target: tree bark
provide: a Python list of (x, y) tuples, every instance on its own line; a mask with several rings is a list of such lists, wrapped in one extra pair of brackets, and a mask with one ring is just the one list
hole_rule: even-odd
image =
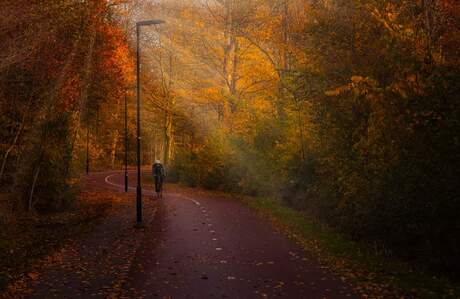
[(32, 183), (28, 201), (28, 211), (31, 212), (36, 201), (35, 202), (33, 201), (34, 193), (38, 179), (40, 171), (41, 166), (39, 165), (35, 172)]
[(21, 121), (20, 126), (17, 131), (11, 144), (7, 150), (6, 151), (4, 155), (0, 171), (0, 180), (2, 179), (6, 165), (10, 152), (13, 150), (23, 130), (25, 125), (25, 121), (27, 112), (25, 112)]
[(115, 169), (116, 155), (117, 151), (117, 147), (120, 135), (118, 130), (115, 130), (114, 134), (113, 135), (111, 147), (111, 155), (110, 153), (111, 159), (111, 165), (112, 169)]
[[(52, 114), (53, 110), (54, 100), (58, 92), (62, 87), (65, 78), (71, 66), (80, 41), (78, 37), (75, 41), (71, 52), (68, 57), (67, 57), (63, 68), (51, 95), (46, 104), (47, 108), (46, 117), (47, 121)], [(34, 175), (34, 179), (32, 185), (30, 189), (29, 202), (29, 209), (32, 207), (31, 200), (33, 197), (37, 180), (39, 176), (41, 165), (45, 151), (45, 143), (47, 142), (48, 134), (48, 126), (46, 123), (44, 129), (42, 129), (39, 146), (39, 153), (36, 167), (33, 171)]]

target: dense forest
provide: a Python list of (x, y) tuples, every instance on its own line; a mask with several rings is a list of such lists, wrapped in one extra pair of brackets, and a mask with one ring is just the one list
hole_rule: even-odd
[[(0, 61), (1, 148), (2, 158), (0, 174), (1, 183), (11, 210), (48, 210), (63, 208), (67, 204), (66, 199), (70, 198), (75, 180), (85, 163), (85, 152), (87, 144), (91, 151), (91, 159), (107, 166), (115, 164), (116, 144), (123, 128), (122, 117), (123, 101), (134, 78), (133, 60), (126, 32), (114, 15), (113, 3), (102, 1), (14, 1), (2, 3), (0, 27)], [(103, 131), (102, 126), (111, 128)]]
[(193, 186), (257, 196), (277, 197), (287, 205), (306, 212), (317, 221), (390, 256), (397, 256), (447, 274), (458, 274), (460, 269), (459, 174), (460, 156), (460, 4), (455, 0), (282, 0), (136, 1), (83, 1), (65, 0), (31, 1), (5, 0), (0, 15), (0, 97), (1, 211), (10, 211), (5, 216), (22, 211), (46, 211), (65, 208), (71, 200), (79, 176), (89, 164), (91, 170), (121, 167), (124, 155), (123, 122), (124, 100), (128, 100), (130, 160), (134, 165), (135, 120), (134, 107), (135, 49), (132, 19), (162, 18), (166, 23), (142, 32), (143, 164), (148, 165), (157, 157), (166, 163), (168, 179)]

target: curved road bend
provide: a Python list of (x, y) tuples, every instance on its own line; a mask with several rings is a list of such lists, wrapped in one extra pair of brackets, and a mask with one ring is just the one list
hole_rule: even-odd
[[(310, 298), (358, 298), (351, 288), (324, 270), (314, 258), (305, 254), (301, 248), (242, 204), (235, 201), (207, 196), (197, 197), (174, 190), (170, 191), (166, 190), (157, 215), (148, 234), (137, 251), (127, 279), (122, 297), (131, 298)], [(108, 188), (123, 188), (123, 173), (117, 172), (96, 177), (95, 182)], [(147, 188), (144, 192), (145, 197), (152, 196), (152, 190)], [(130, 182), (130, 191), (135, 192), (135, 184)]]

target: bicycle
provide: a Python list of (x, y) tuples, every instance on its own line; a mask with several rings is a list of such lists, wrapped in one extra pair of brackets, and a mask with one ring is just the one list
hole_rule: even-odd
[(156, 198), (158, 199), (162, 199), (163, 187), (163, 178), (160, 176), (155, 176), (155, 188)]

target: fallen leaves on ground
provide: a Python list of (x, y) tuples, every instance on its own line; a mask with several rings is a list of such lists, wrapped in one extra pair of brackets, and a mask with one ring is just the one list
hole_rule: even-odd
[[(24, 215), (12, 218), (11, 222), (0, 228), (2, 232), (2, 242), (0, 242), (0, 298), (20, 298), (22, 294), (27, 294), (31, 285), (39, 282), (42, 278), (40, 274), (41, 270), (52, 264), (59, 264), (71, 253), (74, 240), (92, 231), (97, 224), (103, 219), (114, 214), (126, 204), (132, 202), (132, 195), (101, 190), (96, 188), (86, 187), (85, 191), (81, 192), (76, 203), (73, 208), (62, 212), (43, 215), (36, 214)], [(77, 274), (86, 272), (85, 265), (82, 265), (82, 269), (71, 269)], [(108, 255), (107, 249), (101, 249), (101, 256)], [(67, 247), (65, 257), (62, 251)]]

